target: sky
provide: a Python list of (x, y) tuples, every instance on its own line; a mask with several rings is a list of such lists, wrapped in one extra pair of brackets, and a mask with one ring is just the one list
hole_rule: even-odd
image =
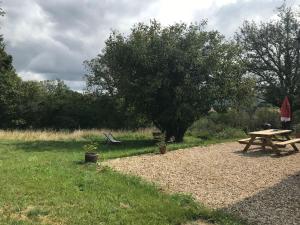
[[(272, 19), (276, 13), (276, 8), (282, 4), (283, 0), (186, 0), (182, 1), (170, 0), (2, 0), (1, 6), (7, 14), (1, 20), (1, 28), (0, 33), (4, 35), (8, 53), (12, 55), (14, 60), (13, 64), (18, 74), (25, 80), (62, 79), (72, 90), (81, 91), (85, 88), (84, 76), (86, 72), (82, 61), (92, 59), (100, 53), (112, 29), (120, 31), (125, 34), (129, 33), (132, 26), (140, 21), (148, 23), (151, 19), (155, 19), (167, 26), (176, 22), (198, 22), (204, 19), (208, 20), (207, 30), (216, 29), (228, 38), (232, 37), (244, 20), (265, 21)], [(288, 5), (297, 8), (300, 4), (300, 0), (286, 0)]]

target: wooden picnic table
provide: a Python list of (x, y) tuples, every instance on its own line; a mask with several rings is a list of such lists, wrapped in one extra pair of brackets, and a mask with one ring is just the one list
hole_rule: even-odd
[(246, 152), (251, 147), (249, 146), (255, 145), (262, 146), (262, 149), (265, 150), (265, 147), (269, 146), (270, 147), (278, 154), (280, 154), (280, 149), (278, 148), (283, 148), (287, 146), (287, 145), (291, 145), (292, 146), (294, 150), (298, 152), (299, 150), (295, 144), (300, 142), (300, 138), (298, 138), (292, 139), (289, 135), (291, 134), (292, 130), (291, 130), (267, 129), (269, 130), (264, 130), (251, 132), (248, 134), (250, 138), (239, 140), (239, 143), (243, 144), (247, 144), (246, 145), (243, 151)]

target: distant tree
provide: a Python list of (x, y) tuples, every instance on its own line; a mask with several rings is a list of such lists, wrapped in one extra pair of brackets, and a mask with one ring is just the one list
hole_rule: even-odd
[(34, 81), (22, 81), (20, 92), (20, 102), (18, 106), (19, 117), (23, 123), (22, 128), (40, 128), (63, 129), (75, 129), (81, 127), (83, 128), (88, 127), (87, 121), (91, 120), (91, 116), (88, 112), (87, 108), (93, 108), (89, 103), (89, 97), (77, 92), (71, 90), (60, 80), (48, 80), (40, 82)]
[(43, 127), (42, 121), (43, 119), (43, 115), (45, 114), (45, 110), (44, 105), (45, 107), (46, 94), (45, 90), (41, 82), (35, 81), (22, 81), (20, 89), (20, 102), (18, 106), (19, 119), (20, 118), (22, 118), (23, 123), (23, 127), (21, 128), (39, 128)]
[(300, 67), (299, 51), (300, 45), (297, 46), (300, 42), (299, 16), (289, 6), (288, 8), (284, 3), (278, 10), (277, 18), (268, 22), (264, 22), (257, 24), (254, 22), (245, 21), (239, 32), (236, 34), (236, 39), (242, 47), (244, 51), (244, 60), (250, 75), (254, 75), (257, 80), (257, 86), (259, 89), (261, 97), (266, 100), (266, 101), (278, 106), (282, 103), (284, 96), (288, 96), (293, 104), (294, 108), (300, 108), (299, 101), (296, 105), (296, 99), (300, 97), (300, 74), (299, 65)]
[(246, 68), (241, 56), (242, 54), (242, 50), (239, 45), (232, 41), (233, 42), (226, 42), (216, 46), (215, 53), (216, 51), (215, 59), (217, 59), (211, 76), (212, 84), (211, 86), (213, 90), (212, 95), (214, 98), (213, 108), (219, 112), (224, 112), (231, 108), (238, 110), (244, 109), (249, 107), (255, 100), (255, 81), (253, 78), (245, 76), (246, 72)]
[(215, 31), (208, 32), (204, 30), (205, 23), (199, 25), (195, 24), (187, 25), (183, 23), (177, 24), (163, 28), (157, 21), (151, 21), (150, 25), (140, 24), (134, 26), (129, 36), (125, 36), (117, 32), (113, 32), (107, 41), (103, 52), (90, 61), (85, 62), (88, 68), (87, 83), (89, 88), (96, 93), (112, 96), (119, 96), (124, 99), (127, 106), (147, 116), (161, 131), (166, 132), (167, 138), (174, 136), (177, 142), (182, 141), (185, 131), (201, 114), (205, 114), (219, 98), (215, 93), (218, 88), (214, 86), (219, 78), (221, 83), (227, 72), (232, 72), (229, 65), (230, 60), (224, 61), (229, 71), (216, 74), (217, 71), (221, 71), (222, 61), (221, 57), (225, 56), (227, 50), (225, 44), (230, 49), (230, 44), (224, 41), (224, 37)]
[(40, 106), (43, 108), (41, 124), (45, 127), (57, 129), (74, 129), (79, 127), (78, 121), (74, 118), (74, 114), (77, 111), (76, 106), (73, 101), (73, 91), (61, 80), (46, 80), (41, 82), (42, 87), (45, 94), (45, 96)]
[[(5, 128), (13, 126), (17, 126), (20, 121), (18, 120), (17, 115), (17, 108), (19, 96), (19, 89), (21, 81), (19, 77), (16, 74), (12, 64), (12, 56), (6, 53), (4, 41), (2, 35), (0, 35), (0, 127)], [(0, 7), (0, 16), (3, 16), (4, 14), (3, 10)]]

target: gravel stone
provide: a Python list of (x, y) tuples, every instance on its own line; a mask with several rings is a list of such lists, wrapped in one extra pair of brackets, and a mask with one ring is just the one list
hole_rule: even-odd
[(222, 209), (237, 215), (245, 219), (250, 223), (256, 224), (275, 225), (300, 225), (300, 153), (290, 154), (292, 149), (286, 149), (281, 157), (277, 157), (271, 150), (263, 151), (261, 149), (249, 150), (246, 154), (241, 151), (244, 146), (237, 143), (224, 143), (202, 147), (197, 147), (169, 152), (165, 155), (153, 154), (123, 158), (111, 160), (104, 163), (114, 169), (125, 173), (140, 176), (149, 181), (158, 183), (164, 191), (187, 193), (192, 194), (198, 201), (216, 209)]

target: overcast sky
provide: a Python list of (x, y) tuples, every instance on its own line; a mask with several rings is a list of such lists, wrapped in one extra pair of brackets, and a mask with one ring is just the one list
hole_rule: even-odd
[[(156, 19), (166, 26), (175, 22), (194, 22), (208, 19), (208, 29), (216, 29), (228, 37), (232, 36), (245, 19), (258, 21), (263, 20), (268, 20), (274, 17), (275, 9), (282, 4), (283, 0), (185, 0), (181, 1), (171, 0), (2, 0), (2, 6), (6, 12), (6, 16), (1, 21), (1, 32), (4, 36), (7, 46), (7, 51), (14, 57), (14, 65), (19, 75), (25, 80), (62, 79), (74, 90), (82, 90), (85, 84), (83, 78), (85, 72), (82, 61), (95, 57), (102, 49), (111, 29), (117, 29), (125, 33), (136, 23), (142, 21), (147, 22), (151, 19)], [(300, 6), (300, 0), (287, 0), (288, 5), (295, 7)]]

